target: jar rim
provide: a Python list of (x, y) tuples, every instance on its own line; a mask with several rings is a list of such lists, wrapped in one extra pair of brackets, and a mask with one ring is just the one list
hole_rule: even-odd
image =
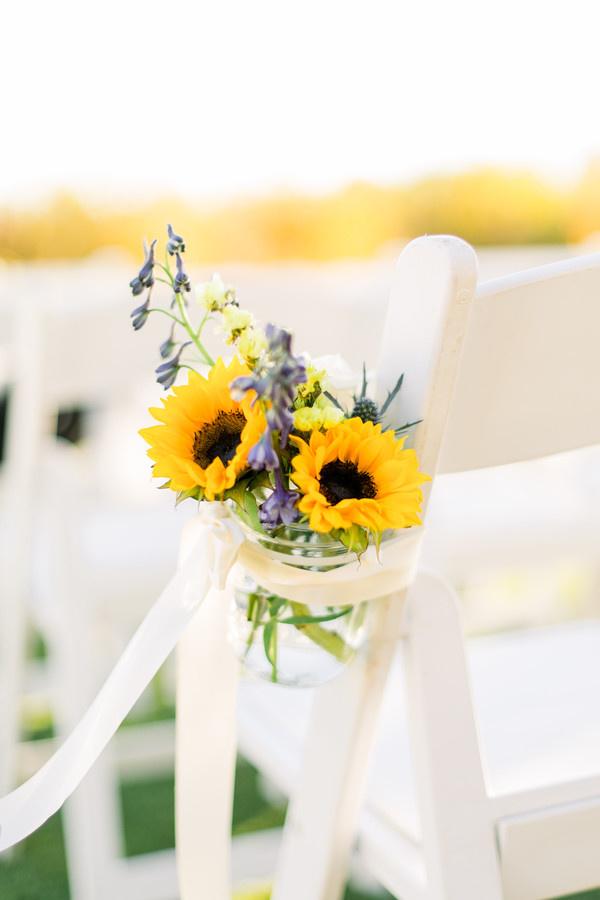
[[(238, 515), (234, 513), (246, 538), (253, 544), (259, 547), (277, 560), (293, 567), (328, 567), (333, 568), (357, 561), (357, 554), (346, 547), (340, 540), (329, 535), (316, 532), (306, 523), (294, 523), (276, 530), (281, 533), (258, 532)], [(402, 537), (404, 531), (414, 531), (410, 528), (399, 530), (388, 530), (381, 535), (381, 544), (385, 545)], [(370, 538), (368, 546), (374, 546), (375, 542)]]

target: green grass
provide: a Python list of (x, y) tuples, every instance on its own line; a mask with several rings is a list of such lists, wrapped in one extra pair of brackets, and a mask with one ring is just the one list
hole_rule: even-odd
[[(0, 862), (0, 900), (69, 900), (69, 890), (65, 865), (61, 815), (57, 814)], [(124, 841), (127, 855), (135, 855), (164, 849), (174, 846), (174, 786), (172, 777), (127, 781), (122, 785), (121, 798), (124, 817)], [(241, 834), (282, 825), (285, 817), (285, 805), (270, 805), (261, 794), (259, 774), (248, 762), (239, 759), (236, 774), (236, 785), (233, 822), (233, 834)], [(345, 900), (384, 900), (387, 894), (369, 895), (348, 889)], [(267, 895), (258, 893), (238, 900), (269, 900)]]
[[(0, 861), (0, 900), (70, 900), (65, 863), (61, 815), (57, 815)], [(172, 777), (125, 781), (120, 790), (124, 824), (124, 845), (128, 857), (174, 847), (174, 786)], [(285, 816), (285, 805), (273, 805), (266, 801), (261, 791), (259, 773), (247, 762), (240, 759), (237, 764), (232, 834), (237, 835), (282, 826)], [(149, 687), (153, 702), (150, 709), (135, 708), (125, 722), (124, 727), (142, 722), (174, 718), (174, 709), (160, 674)], [(54, 733), (51, 715), (43, 710), (24, 717), (23, 738), (29, 740), (52, 737)], [(384, 891), (367, 894), (348, 887), (344, 900), (386, 900), (391, 896)], [(47, 651), (38, 635), (32, 635), (30, 650), (32, 657), (43, 659)], [(561, 898), (559, 900), (600, 900), (600, 888), (588, 892)], [(268, 892), (241, 895), (235, 900), (268, 900)]]
[[(65, 863), (61, 816), (57, 814), (0, 862), (0, 900), (70, 900)], [(174, 843), (173, 782), (172, 776), (152, 779), (130, 781), (123, 784), (121, 792), (125, 831), (124, 837), (127, 855), (135, 855), (172, 847)], [(248, 763), (241, 759), (237, 765), (233, 826), (233, 834), (240, 834), (283, 825), (286, 808), (282, 805), (269, 805), (261, 793), (258, 772)], [(344, 900), (386, 900), (390, 895), (383, 891), (375, 895), (348, 888)], [(582, 894), (572, 895), (564, 900), (600, 900), (600, 888)], [(258, 892), (238, 896), (237, 900), (268, 900), (268, 892)]]

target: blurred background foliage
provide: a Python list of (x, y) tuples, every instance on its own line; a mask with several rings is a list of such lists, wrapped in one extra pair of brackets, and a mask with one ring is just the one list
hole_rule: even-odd
[(173, 221), (197, 254), (196, 260), (264, 262), (299, 259), (316, 260), (371, 256), (385, 252), (391, 247), (422, 233), (454, 233), (477, 245), (556, 244), (581, 242), (600, 232), (600, 158), (592, 163), (577, 181), (564, 186), (545, 181), (530, 172), (487, 168), (451, 175), (430, 177), (410, 184), (383, 187), (360, 181), (330, 195), (280, 194), (219, 203), (194, 203), (172, 196), (115, 207), (83, 200), (63, 192), (33, 207), (5, 207), (0, 210), (0, 257), (8, 262), (47, 259), (79, 259), (104, 248), (116, 248), (139, 255), (139, 234), (154, 235), (162, 232), (164, 221)]

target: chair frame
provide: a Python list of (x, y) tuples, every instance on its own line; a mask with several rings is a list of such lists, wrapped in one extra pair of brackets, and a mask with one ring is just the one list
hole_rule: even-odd
[[(316, 693), (300, 775), (291, 799), (273, 900), (339, 900), (354, 840), (383, 691), (393, 653), (402, 640), (410, 737), (422, 833), (419, 847), (394, 832), (394, 842), (368, 810), (362, 816), (358, 851), (373, 874), (400, 898), (439, 900), (527, 900), (587, 888), (600, 882), (600, 869), (592, 835), (600, 823), (600, 775), (505, 796), (488, 795), (471, 695), (462, 627), (454, 592), (440, 578), (422, 573), (406, 593), (380, 602), (369, 648), (339, 679)], [(457, 471), (526, 459), (600, 442), (599, 375), (590, 333), (597, 336), (600, 312), (595, 291), (600, 285), (600, 255), (545, 267), (485, 284), (475, 293), (475, 257), (457, 238), (420, 238), (404, 249), (395, 278), (378, 372), (389, 390), (399, 358), (407, 372), (417, 374), (404, 397), (403, 415), (425, 419), (414, 440), (426, 471)], [(554, 394), (560, 408), (572, 399), (567, 432), (554, 420), (548, 399), (534, 400), (556, 363), (556, 352), (566, 337), (571, 368)], [(498, 370), (498, 349), (487, 349), (495, 336), (515, 369), (509, 376)], [(564, 848), (565, 828), (577, 832), (577, 841)], [(502, 413), (485, 415), (491, 395)], [(546, 331), (536, 333), (545, 310)], [(574, 295), (580, 298), (577, 309), (568, 309)], [(503, 444), (497, 438), (505, 431), (512, 436)]]

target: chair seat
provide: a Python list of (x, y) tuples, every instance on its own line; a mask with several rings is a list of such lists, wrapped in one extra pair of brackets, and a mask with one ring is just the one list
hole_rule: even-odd
[[(474, 700), (490, 794), (494, 796), (535, 789), (600, 774), (600, 717), (597, 713), (600, 693), (600, 622), (589, 621), (473, 639), (468, 643)], [(239, 715), (241, 747), (285, 792), (292, 792), (300, 768), (302, 745), (314, 692), (247, 681), (242, 686)], [(397, 658), (387, 687), (376, 747), (371, 763), (366, 802), (368, 812), (413, 841), (419, 841), (420, 831), (404, 705), (401, 664)]]

